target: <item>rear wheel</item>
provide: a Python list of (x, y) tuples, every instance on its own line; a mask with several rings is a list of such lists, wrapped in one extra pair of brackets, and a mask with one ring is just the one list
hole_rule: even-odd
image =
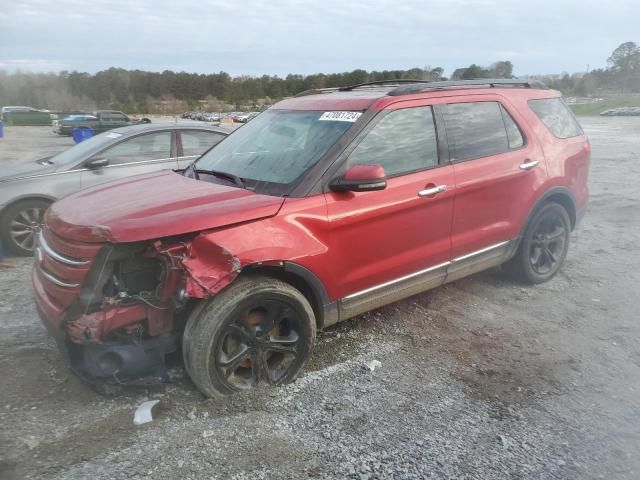
[(251, 389), (261, 383), (277, 385), (293, 381), (310, 356), (315, 340), (315, 319), (311, 305), (299, 291), (288, 284), (273, 278), (261, 276), (251, 276), (239, 280), (224, 291), (194, 310), (186, 325), (183, 341), (183, 354), (186, 369), (196, 386), (207, 396), (220, 396), (243, 390)]
[(23, 200), (7, 208), (0, 220), (0, 234), (4, 245), (14, 254), (24, 256), (29, 256), (33, 255), (37, 235), (42, 225), (45, 213), (50, 204), (49, 202), (42, 200), (35, 199), (31, 200)]
[(541, 283), (549, 280), (558, 272), (564, 261), (568, 251), (571, 228), (570, 220), (566, 211), (561, 205), (554, 203), (546, 203), (535, 214), (526, 230), (515, 256), (503, 265), (504, 270), (513, 277), (524, 282), (534, 284)]

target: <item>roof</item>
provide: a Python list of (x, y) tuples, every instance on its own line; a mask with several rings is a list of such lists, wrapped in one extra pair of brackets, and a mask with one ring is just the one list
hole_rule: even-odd
[(272, 107), (276, 109), (307, 110), (334, 110), (356, 111), (370, 109), (378, 110), (402, 100), (410, 100), (448, 96), (492, 94), (498, 93), (519, 96), (523, 95), (532, 98), (556, 97), (561, 93), (548, 89), (542, 82), (512, 79), (477, 79), (472, 80), (433, 82), (414, 80), (393, 80), (361, 84), (350, 86), (305, 91), (292, 98), (281, 101)]
[(338, 110), (353, 111), (364, 110), (368, 108), (378, 99), (387, 95), (389, 88), (373, 88), (369, 89), (339, 92), (341, 91), (314, 94), (290, 98), (277, 103), (271, 108), (276, 109), (309, 110)]

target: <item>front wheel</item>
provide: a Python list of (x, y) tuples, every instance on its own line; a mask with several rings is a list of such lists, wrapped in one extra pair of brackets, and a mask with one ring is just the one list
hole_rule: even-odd
[(9, 250), (17, 255), (24, 256), (30, 256), (34, 253), (36, 238), (44, 219), (44, 215), (50, 203), (43, 200), (34, 199), (32, 200), (23, 200), (7, 208), (0, 219), (0, 237)]
[(315, 316), (307, 299), (296, 289), (283, 281), (263, 276), (249, 276), (240, 279), (221, 293), (197, 307), (188, 319), (183, 338), (183, 353), (185, 366), (191, 378), (200, 391), (208, 396), (217, 397), (252, 388), (261, 383), (277, 385), (293, 381), (311, 354), (315, 340)]
[(564, 261), (568, 252), (571, 227), (570, 219), (566, 211), (561, 205), (554, 203), (546, 203), (534, 215), (524, 234), (515, 256), (503, 265), (503, 269), (514, 278), (527, 283), (536, 284), (548, 281), (558, 272)]

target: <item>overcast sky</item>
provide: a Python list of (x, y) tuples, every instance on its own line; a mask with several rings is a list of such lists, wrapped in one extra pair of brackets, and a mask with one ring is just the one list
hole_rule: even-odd
[(0, 69), (39, 71), (75, 70), (93, 72), (113, 66), (154, 71), (172, 70), (205, 73), (224, 71), (234, 75), (340, 72), (361, 68), (368, 70), (401, 69), (440, 65), (448, 75), (455, 68), (475, 63), (486, 65), (498, 60), (512, 60), (517, 75), (585, 71), (588, 63), (592, 68), (602, 67), (613, 49), (625, 40), (640, 43), (640, 0), (518, 0), (318, 0), (314, 1), (276, 0), (2, 0), (0, 8)]

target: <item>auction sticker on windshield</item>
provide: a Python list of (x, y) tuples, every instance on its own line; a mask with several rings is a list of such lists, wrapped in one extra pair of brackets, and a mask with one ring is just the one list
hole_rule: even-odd
[(319, 121), (336, 121), (349, 122), (353, 123), (361, 116), (362, 112), (340, 111), (332, 111), (328, 112), (325, 112), (320, 116)]

